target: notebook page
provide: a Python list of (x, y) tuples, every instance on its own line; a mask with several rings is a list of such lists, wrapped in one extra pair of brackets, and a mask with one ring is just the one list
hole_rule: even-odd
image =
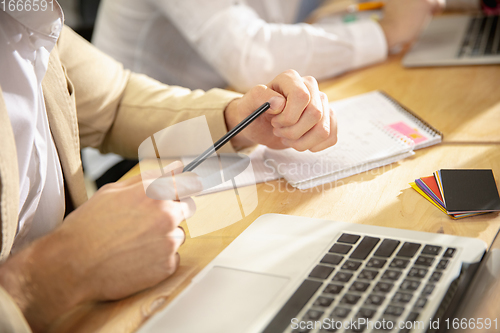
[(283, 175), (292, 185), (329, 175), (361, 165), (367, 164), (412, 151), (413, 143), (384, 127), (367, 115), (368, 108), (349, 103), (331, 103), (337, 116), (338, 130), (338, 141), (336, 145), (320, 152), (314, 153), (308, 151), (304, 152), (298, 152), (292, 149), (280, 150), (266, 150), (265, 156), (269, 163), (273, 164), (279, 173)]
[(307, 189), (327, 183), (335, 182), (335, 181), (354, 175), (373, 169), (394, 163), (407, 157), (411, 156), (415, 154), (413, 151), (410, 151), (405, 153), (396, 155), (379, 161), (372, 162), (357, 166), (334, 173), (320, 177), (307, 181), (301, 182), (296, 184), (296, 188), (303, 190)]
[(349, 107), (351, 111), (359, 116), (369, 117), (376, 120), (382, 125), (401, 134), (413, 140), (415, 144), (415, 149), (423, 148), (437, 143), (442, 140), (442, 136), (429, 127), (419, 119), (408, 113), (401, 107), (382, 93), (378, 91), (375, 91), (363, 94), (331, 103), (334, 110)]

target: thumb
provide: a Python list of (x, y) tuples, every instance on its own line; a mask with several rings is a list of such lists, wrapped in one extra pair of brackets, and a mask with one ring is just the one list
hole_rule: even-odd
[(280, 114), (284, 109), (286, 104), (286, 100), (282, 95), (278, 95), (270, 98), (268, 101), (270, 104), (270, 109), (266, 112), (273, 115)]

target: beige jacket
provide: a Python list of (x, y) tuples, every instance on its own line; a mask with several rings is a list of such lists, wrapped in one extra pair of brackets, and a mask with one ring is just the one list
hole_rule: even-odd
[[(202, 115), (206, 116), (214, 141), (227, 131), (224, 120), (223, 111), (229, 102), (240, 95), (232, 92), (216, 89), (205, 92), (199, 90), (195, 91), (173, 86), (167, 86), (145, 76), (136, 74), (123, 69), (121, 65), (96, 49), (65, 26), (57, 44), (51, 54), (48, 69), (42, 84), (49, 124), (59, 154), (67, 191), (66, 195), (74, 207), (78, 207), (87, 200), (80, 157), (80, 148), (88, 146), (99, 148), (103, 152), (113, 152), (128, 157), (136, 157), (140, 143), (150, 135), (174, 123), (190, 118)], [(0, 218), (1, 226), (0, 263), (8, 258), (16, 233), (18, 218), (19, 180), (16, 149), (13, 132), (0, 87)], [(0, 287), (0, 332), (31, 332), (21, 312), (5, 290)]]

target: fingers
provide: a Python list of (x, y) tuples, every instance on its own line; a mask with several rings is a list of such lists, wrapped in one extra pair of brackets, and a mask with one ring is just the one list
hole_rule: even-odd
[(275, 135), (284, 139), (283, 143), (289, 145), (294, 141), (300, 138), (313, 127), (323, 120), (324, 107), (321, 95), (323, 94), (318, 90), (318, 85), (315, 79), (311, 77), (304, 77), (303, 81), (307, 88), (311, 97), (310, 102), (303, 111), (298, 122), (291, 126), (286, 127), (276, 128), (272, 131)]
[(336, 144), (338, 139), (337, 136), (337, 126), (336, 119), (335, 115), (333, 111), (329, 106), (327, 99), (324, 103), (326, 108), (328, 108), (329, 112), (328, 111), (329, 116), (325, 118), (328, 118), (330, 123), (330, 132), (328, 138), (316, 145), (308, 149), (312, 152), (317, 152), (323, 150), (332, 146)]
[(250, 98), (243, 98), (241, 102), (245, 104), (244, 107), (248, 112), (248, 114), (256, 109), (266, 102), (270, 102), (270, 109), (265, 112), (268, 114), (280, 114), (283, 110), (286, 104), (286, 100), (281, 94), (267, 86), (263, 85), (256, 85), (245, 95), (249, 95)]
[(168, 238), (173, 241), (172, 246), (172, 253), (176, 252), (181, 245), (185, 242), (185, 233), (183, 229), (181, 227), (177, 227), (171, 232), (167, 234), (167, 238)]
[(185, 198), (181, 199), (181, 203), (184, 205), (181, 205), (182, 212), (184, 219), (185, 220), (186, 220), (194, 215), (196, 211), (196, 205), (193, 199), (189, 197), (187, 198)]
[(267, 112), (267, 113), (272, 114), (278, 114), (282, 112), (286, 104), (286, 101), (284, 97), (280, 95), (278, 95), (270, 98), (268, 101), (270, 104), (270, 108)]
[(304, 110), (308, 105), (311, 99), (310, 91), (298, 73), (293, 70), (289, 70), (277, 76), (269, 85), (270, 88), (286, 97), (286, 104), (283, 111), (272, 119), (272, 123), (273, 127), (284, 127), (291, 126), (297, 123), (301, 116)]
[[(282, 143), (299, 151), (311, 150), (312, 151), (319, 151), (334, 145), (337, 140), (337, 133), (335, 117), (329, 105), (327, 96), (319, 90), (317, 82), (313, 77), (305, 77), (301, 79), (309, 94), (309, 100), (306, 106), (301, 111), (300, 116), (296, 122), (290, 126), (276, 127), (278, 124), (277, 118), (284, 115), (287, 111), (286, 107), (282, 114), (275, 117), (272, 121), (274, 127), (273, 131), (274, 135), (281, 138)], [(287, 107), (291, 102), (291, 97), (287, 102)], [(287, 119), (296, 119), (295, 115), (290, 118)], [(292, 78), (291, 83), (295, 82), (292, 74)], [(297, 111), (294, 108), (292, 112)], [(290, 82), (290, 79), (285, 81)]]
[(186, 198), (181, 200), (181, 202), (173, 201), (158, 201), (158, 208), (160, 211), (160, 223), (163, 223), (165, 226), (165, 232), (169, 232), (173, 230), (178, 227), (181, 222), (193, 216), (196, 210), (196, 205), (191, 198)]
[[(328, 108), (326, 111), (327, 113), (313, 128), (304, 135), (297, 140), (293, 141), (289, 140), (283, 140), (283, 143), (299, 151), (304, 151), (310, 149), (315, 146), (319, 145), (330, 137), (330, 123), (331, 125)], [(322, 106), (323, 109), (323, 103)]]

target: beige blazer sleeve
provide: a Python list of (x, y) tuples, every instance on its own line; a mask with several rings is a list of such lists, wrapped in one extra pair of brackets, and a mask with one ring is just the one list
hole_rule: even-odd
[(0, 332), (5, 333), (31, 333), (31, 330), (23, 315), (12, 298), (10, 296), (1, 286), (0, 289)]
[[(199, 90), (192, 91), (188, 89), (175, 86), (168, 86), (143, 75), (133, 73), (123, 69), (122, 65), (98, 50), (80, 37), (70, 29), (65, 27), (58, 42), (58, 50), (61, 61), (73, 86), (78, 116), (81, 143), (81, 147), (90, 146), (98, 148), (103, 152), (113, 152), (126, 157), (137, 157), (138, 147), (148, 136), (173, 124), (194, 117), (205, 115), (214, 141), (227, 132), (223, 113), (225, 108), (230, 101), (242, 95), (219, 89), (213, 89), (206, 92)], [(227, 144), (226, 151), (232, 151), (231, 147)]]

